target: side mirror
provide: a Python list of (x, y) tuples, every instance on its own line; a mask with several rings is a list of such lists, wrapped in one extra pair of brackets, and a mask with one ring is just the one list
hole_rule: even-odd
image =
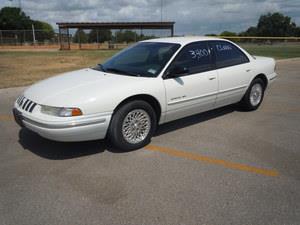
[(177, 78), (185, 74), (189, 73), (189, 72), (188, 68), (181, 66), (175, 66), (171, 68), (167, 73), (167, 77), (170, 78)]

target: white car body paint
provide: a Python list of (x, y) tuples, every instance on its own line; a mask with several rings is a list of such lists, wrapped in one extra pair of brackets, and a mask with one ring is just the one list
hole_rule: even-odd
[[(174, 38), (164, 38), (148, 40), (145, 42), (158, 42), (177, 43), (182, 45), (171, 58), (159, 75), (155, 78), (137, 77), (121, 75), (93, 70), (88, 68), (70, 72), (41, 81), (31, 86), (24, 92), (23, 96), (33, 102), (38, 103), (32, 112), (28, 112), (16, 102), (14, 106), (22, 115), (24, 126), (46, 138), (59, 141), (79, 141), (101, 139), (105, 138), (113, 112), (120, 103), (130, 97), (138, 95), (148, 95), (154, 97), (158, 102), (161, 108), (160, 124), (240, 101), (255, 76), (263, 73), (267, 78), (270, 84), (276, 76), (274, 59), (263, 57), (253, 57), (236, 45), (249, 59), (249, 63), (209, 71), (197, 74), (171, 79), (163, 79), (163, 74), (178, 53), (187, 44), (200, 41), (219, 40), (223, 39), (204, 37), (178, 37)], [(62, 117), (52, 116), (41, 113), (41, 105), (60, 107), (74, 107), (82, 109), (83, 115), (74, 117)]]

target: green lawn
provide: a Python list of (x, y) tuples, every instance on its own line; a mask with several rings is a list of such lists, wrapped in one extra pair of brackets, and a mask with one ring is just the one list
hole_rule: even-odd
[[(83, 50), (59, 51), (55, 50), (43, 51), (18, 51), (9, 50), (11, 51), (0, 50), (0, 88), (2, 88), (29, 85), (39, 80), (64, 72), (92, 66), (102, 62), (116, 53), (118, 50)], [(245, 44), (241, 44), (241, 46), (254, 55), (267, 56), (278, 59), (300, 57), (300, 44), (287, 44), (265, 45)]]
[(272, 57), (278, 59), (291, 58), (300, 57), (300, 43), (298, 44), (280, 44), (270, 45), (266, 45), (242, 44), (240, 45), (244, 48), (251, 54), (253, 55), (264, 56)]

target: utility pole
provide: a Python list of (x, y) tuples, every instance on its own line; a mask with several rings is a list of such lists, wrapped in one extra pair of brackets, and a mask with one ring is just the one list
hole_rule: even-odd
[[(18, 0), (18, 6), (20, 9), (20, 11), (22, 11), (22, 7), (21, 0)], [(7, 1), (11, 2), (11, 7), (13, 7), (13, 0), (9, 0)]]
[(161, 23), (163, 20), (163, 0), (161, 0)]
[(13, 7), (12, 2), (14, 0), (8, 0), (10, 3), (10, 7)]

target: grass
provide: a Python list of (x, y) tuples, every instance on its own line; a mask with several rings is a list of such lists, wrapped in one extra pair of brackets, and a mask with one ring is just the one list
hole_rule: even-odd
[(70, 51), (0, 51), (0, 88), (23, 86), (31, 84), (39, 80), (61, 73), (68, 71), (76, 70), (81, 68), (90, 67), (102, 62), (116, 53), (116, 51), (108, 50), (102, 50), (98, 51), (94, 50), (86, 51), (75, 51)]
[[(61, 73), (95, 65), (102, 62), (116, 53), (116, 50), (84, 50), (58, 51), (54, 50), (44, 51), (8, 51), (2, 50), (0, 53), (0, 88), (12, 87), (29, 85), (39, 80)], [(250, 44), (246, 45), (241, 45), (250, 53), (254, 55), (259, 55), (273, 57), (277, 59), (300, 57), (300, 45), (285, 44), (277, 45), (259, 45)]]
[(262, 45), (248, 44), (240, 45), (250, 53), (250, 54), (255, 55), (263, 56), (272, 57), (276, 59), (280, 59), (293, 58), (300, 57), (300, 44), (288, 44)]

